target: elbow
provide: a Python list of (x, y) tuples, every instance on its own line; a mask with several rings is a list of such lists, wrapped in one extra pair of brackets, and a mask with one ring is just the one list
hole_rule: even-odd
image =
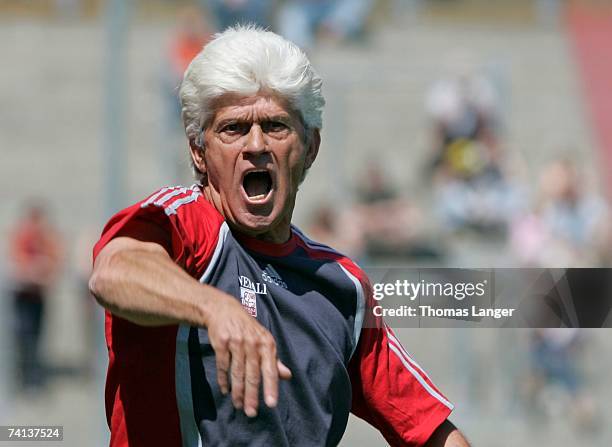
[(88, 283), (89, 291), (100, 305), (109, 310), (115, 307), (112, 297), (117, 283), (119, 279), (117, 273), (117, 256), (120, 252), (116, 250), (111, 245), (101, 251), (95, 261), (93, 270)]
[(95, 268), (91, 275), (88, 283), (89, 291), (100, 305), (106, 308), (110, 308), (111, 303), (108, 299), (108, 295), (107, 291), (110, 289), (109, 284), (111, 281), (108, 273), (104, 271), (106, 269), (100, 268)]
[(445, 447), (449, 446), (458, 447), (470, 447), (470, 444), (460, 431), (456, 428), (454, 424), (447, 419), (438, 426), (425, 445), (425, 447)]
[(104, 280), (98, 271), (94, 270), (91, 275), (89, 279), (88, 286), (90, 292), (99, 302), (99, 297), (102, 296), (103, 284)]
[(149, 258), (162, 253), (167, 257), (166, 250), (154, 243), (147, 243), (133, 240), (126, 237), (121, 237), (112, 240), (102, 249), (95, 260), (93, 270), (88, 283), (89, 290), (99, 304), (111, 312), (122, 312), (131, 298), (126, 293), (135, 282), (134, 278), (138, 276), (138, 265), (143, 258)]

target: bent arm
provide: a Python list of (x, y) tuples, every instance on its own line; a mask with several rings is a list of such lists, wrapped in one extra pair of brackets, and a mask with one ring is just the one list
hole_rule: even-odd
[(180, 323), (186, 323), (199, 326), (207, 326), (210, 314), (211, 300), (224, 294), (216, 288), (200, 283), (175, 264), (166, 251), (161, 245), (151, 242), (143, 242), (127, 237), (118, 237), (107, 244), (97, 256), (89, 283), (90, 290), (100, 304), (114, 314), (137, 324), (145, 326), (157, 326)]
[(435, 431), (427, 442), (424, 447), (468, 447), (470, 446), (467, 440), (455, 426), (447, 419)]
[(291, 379), (291, 372), (277, 357), (276, 343), (269, 332), (245, 311), (238, 300), (214, 287), (200, 283), (176, 265), (162, 246), (156, 243), (139, 241), (128, 237), (117, 237), (109, 242), (98, 254), (89, 284), (90, 290), (100, 304), (117, 316), (143, 326), (157, 326), (181, 323), (207, 328), (210, 341), (216, 355), (217, 379), (221, 392), (226, 395), (230, 390), (235, 408), (244, 408), (245, 413), (251, 417), (257, 415), (259, 385), (263, 382), (265, 401), (270, 408), (276, 406), (278, 397), (278, 379)]

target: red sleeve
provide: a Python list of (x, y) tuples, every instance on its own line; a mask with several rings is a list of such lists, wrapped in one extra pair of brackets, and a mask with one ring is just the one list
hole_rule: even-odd
[(154, 193), (150, 197), (123, 210), (112, 217), (104, 228), (100, 239), (94, 247), (94, 259), (106, 244), (116, 237), (127, 236), (143, 241), (155, 242), (163, 246), (174, 261), (195, 277), (204, 268), (215, 246), (219, 227), (223, 220), (219, 213), (203, 198), (199, 189), (176, 187), (174, 188), (164, 188)]
[(392, 331), (381, 318), (372, 316), (369, 305), (369, 321), (361, 331), (358, 348), (350, 362), (349, 367), (353, 393), (352, 412), (378, 429), (392, 446), (423, 446), (438, 426), (446, 420), (452, 410), (453, 406), (434, 385), (427, 375), (408, 354)]
[[(170, 446), (180, 446), (181, 442), (175, 385), (175, 356), (177, 325), (154, 327), (139, 326), (106, 311), (105, 332), (109, 358), (105, 395), (106, 414), (111, 433), (110, 445), (114, 447), (159, 445)], [(223, 218), (202, 196), (201, 191), (196, 187), (190, 188), (177, 187), (161, 189), (146, 199), (121, 211), (110, 219), (94, 249), (94, 259), (106, 244), (115, 237), (125, 236), (161, 244), (173, 259), (194, 278), (198, 278), (207, 266), (216, 245)]]
[(112, 217), (103, 229), (101, 237), (94, 247), (94, 260), (99, 253), (112, 239), (122, 236), (131, 237), (142, 241), (155, 242), (163, 246), (176, 263), (185, 265), (185, 258), (189, 256), (191, 251), (188, 237), (181, 230), (178, 220), (165, 215), (164, 208), (152, 206), (143, 206), (143, 200), (119, 212)]

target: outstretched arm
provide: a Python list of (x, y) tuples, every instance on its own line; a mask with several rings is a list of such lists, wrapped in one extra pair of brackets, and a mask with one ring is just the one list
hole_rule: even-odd
[(243, 309), (235, 298), (211, 286), (199, 283), (176, 264), (161, 245), (151, 242), (144, 242), (128, 237), (117, 237), (109, 242), (100, 252), (96, 258), (89, 288), (99, 303), (114, 314), (139, 325), (156, 326), (182, 323), (207, 328), (210, 341), (216, 355), (218, 383), (221, 390), (225, 395), (230, 389), (235, 408), (242, 408), (249, 417), (257, 414), (259, 386), (262, 379), (266, 405), (274, 407), (278, 399), (278, 379), (290, 379), (291, 371), (277, 359), (276, 344), (271, 334)]
[(468, 447), (470, 446), (467, 440), (455, 426), (447, 419), (434, 432), (425, 445), (425, 447)]

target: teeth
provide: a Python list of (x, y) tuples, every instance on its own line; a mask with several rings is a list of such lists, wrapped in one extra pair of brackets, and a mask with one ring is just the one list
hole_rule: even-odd
[(249, 197), (250, 200), (254, 200), (255, 201), (264, 199), (267, 195), (268, 194), (260, 194), (258, 195)]

